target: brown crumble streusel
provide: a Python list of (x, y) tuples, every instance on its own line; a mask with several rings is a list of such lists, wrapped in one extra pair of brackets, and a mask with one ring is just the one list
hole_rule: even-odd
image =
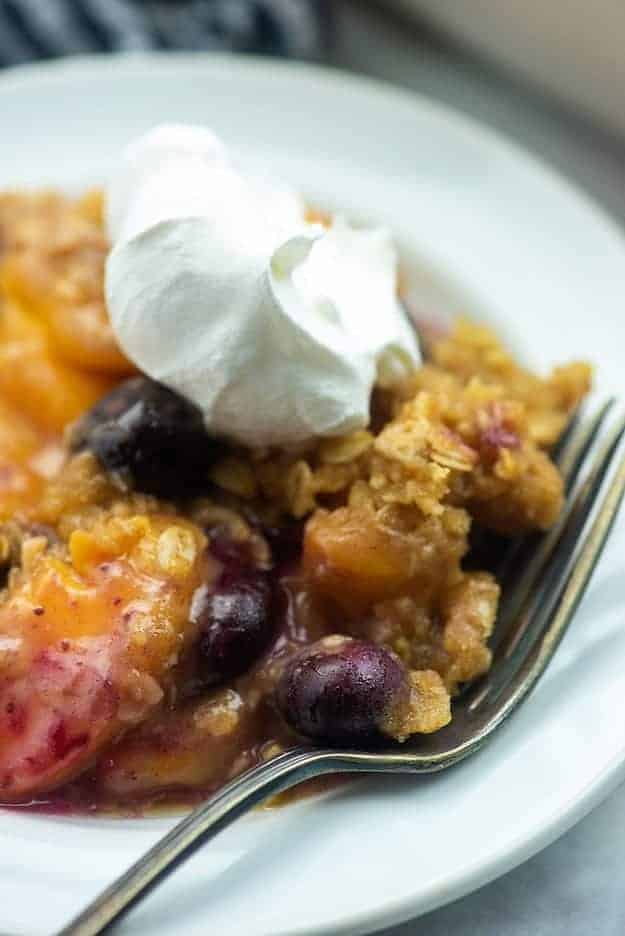
[[(521, 368), (488, 328), (464, 320), (428, 343), (427, 362), (391, 393), (376, 392), (371, 426), (341, 438), (321, 440), (296, 453), (224, 447), (207, 472), (204, 490), (190, 497), (147, 494), (120, 484), (90, 451), (72, 452), (67, 427), (136, 371), (119, 350), (104, 307), (103, 272), (108, 246), (103, 230), (101, 196), (95, 192), (75, 201), (54, 193), (0, 195), (0, 571), (5, 583), (0, 603), (0, 798), (9, 801), (55, 796), (70, 804), (127, 807), (133, 802), (205, 794), (250, 765), (290, 746), (297, 736), (276, 708), (274, 692), (290, 666), (331, 635), (342, 635), (337, 646), (382, 648), (372, 665), (386, 666), (389, 683), (404, 673), (399, 701), (384, 706), (376, 727), (393, 739), (435, 731), (449, 722), (451, 697), (490, 666), (488, 642), (497, 614), (500, 587), (489, 572), (465, 569), (472, 524), (508, 537), (551, 527), (563, 503), (562, 480), (549, 454), (590, 385), (590, 368), (579, 362), (560, 367), (543, 379)], [(273, 615), (273, 636), (246, 669), (217, 681), (196, 659), (210, 597), (236, 587)]]

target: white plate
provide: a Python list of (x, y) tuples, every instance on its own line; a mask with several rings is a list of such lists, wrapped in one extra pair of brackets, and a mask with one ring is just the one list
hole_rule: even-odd
[[(600, 364), (600, 393), (615, 390), (625, 397), (623, 303), (625, 299), (625, 244), (619, 232), (594, 206), (534, 160), (495, 136), (422, 99), (341, 75), (306, 67), (232, 58), (158, 57), (80, 61), (70, 65), (24, 69), (0, 80), (0, 185), (53, 183), (75, 187), (102, 179), (125, 140), (160, 120), (201, 121), (211, 124), (248, 159), (262, 162), (300, 186), (315, 201), (389, 222), (413, 252), (451, 283), (452, 306), (464, 294), (467, 308), (478, 307), (515, 335), (538, 365), (582, 354)], [(444, 774), (420, 780), (378, 779), (270, 814), (257, 814), (229, 829), (168, 881), (122, 928), (127, 933), (248, 936), (360, 933), (397, 922), (451, 900), (505, 872), (562, 833), (608, 793), (625, 774), (625, 724), (623, 704), (625, 569), (625, 520), (623, 516), (581, 611), (548, 673), (533, 697), (481, 754)], [(0, 826), (0, 930), (29, 935), (50, 933), (143, 851), (170, 823), (165, 820), (117, 821), (55, 818), (15, 812), (2, 815)]]

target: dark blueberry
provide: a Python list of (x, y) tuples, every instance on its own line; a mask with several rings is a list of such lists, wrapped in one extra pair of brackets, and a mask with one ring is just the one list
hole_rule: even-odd
[(397, 658), (383, 647), (363, 641), (337, 637), (323, 639), (302, 651), (287, 664), (277, 688), (277, 704), (285, 720), (300, 734), (324, 743), (364, 744), (379, 741), (383, 732), (383, 720), (408, 691), (404, 668)]
[(264, 526), (261, 531), (271, 548), (272, 555), (276, 564), (288, 563), (296, 561), (301, 556), (304, 528), (304, 522), (297, 520), (287, 520), (278, 526)]
[(267, 574), (261, 571), (250, 569), (237, 577), (225, 576), (214, 591), (205, 593), (194, 605), (194, 620), (199, 629), (198, 648), (198, 679), (203, 687), (209, 687), (240, 675), (249, 669), (268, 647), (274, 635), (272, 608), (272, 591)]
[(483, 460), (489, 463), (495, 463), (499, 458), (503, 449), (513, 450), (520, 448), (520, 438), (515, 432), (511, 431), (500, 425), (492, 425), (481, 432), (480, 439), (480, 448)]
[(186, 496), (198, 493), (207, 487), (207, 473), (220, 445), (206, 431), (200, 410), (187, 400), (160, 384), (145, 377), (126, 380), (95, 405), (75, 426), (69, 442), (74, 451), (90, 449), (107, 470), (114, 474), (127, 485), (155, 495), (169, 497)]
[(505, 415), (500, 404), (494, 403), (486, 413), (487, 417), (487, 424), (482, 429), (479, 436), (479, 445), (483, 458), (487, 461), (496, 462), (500, 456), (502, 449), (516, 450), (520, 447), (521, 441), (517, 432), (506, 423)]
[(0, 559), (0, 589), (4, 589), (8, 582), (9, 573), (11, 568), (11, 562), (9, 556), (5, 556), (3, 555)]
[(235, 539), (223, 530), (213, 530), (208, 531), (210, 543), (209, 549), (210, 553), (222, 566), (220, 581), (221, 586), (234, 582), (254, 569), (252, 551), (250, 542), (246, 540), (240, 541)]

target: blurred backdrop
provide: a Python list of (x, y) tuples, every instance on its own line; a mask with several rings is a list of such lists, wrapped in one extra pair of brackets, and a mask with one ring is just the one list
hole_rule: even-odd
[(539, 89), (548, 91), (567, 104), (597, 118), (625, 135), (625, 3), (621, 0), (528, 0), (383, 0), (414, 18), (425, 17), (447, 30), (477, 52), (482, 53)]
[(0, 64), (13, 65), (36, 59), (91, 52), (138, 51), (152, 49), (229, 50), (306, 57), (317, 57), (323, 45), (323, 29), (329, 4), (318, 0), (0, 0)]
[(463, 0), (0, 0), (0, 67), (41, 59), (93, 52), (164, 50), (226, 50), (320, 61), (401, 84), (466, 113), (507, 134), (576, 181), (621, 221), (625, 218), (625, 0)]

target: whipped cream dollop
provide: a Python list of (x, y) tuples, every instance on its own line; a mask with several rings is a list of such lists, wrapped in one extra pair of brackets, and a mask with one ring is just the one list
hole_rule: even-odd
[(206, 128), (174, 125), (158, 127), (129, 145), (107, 192), (107, 223), (113, 246), (106, 269), (106, 293), (111, 322), (122, 348), (141, 370), (190, 399), (202, 409), (208, 430), (250, 446), (295, 446), (317, 436), (336, 436), (368, 425), (372, 385), (390, 386), (403, 378), (420, 360), (417, 342), (396, 297), (396, 251), (387, 230), (356, 229), (337, 217), (329, 228), (307, 223), (304, 203), (294, 191), (238, 171), (221, 141)]

